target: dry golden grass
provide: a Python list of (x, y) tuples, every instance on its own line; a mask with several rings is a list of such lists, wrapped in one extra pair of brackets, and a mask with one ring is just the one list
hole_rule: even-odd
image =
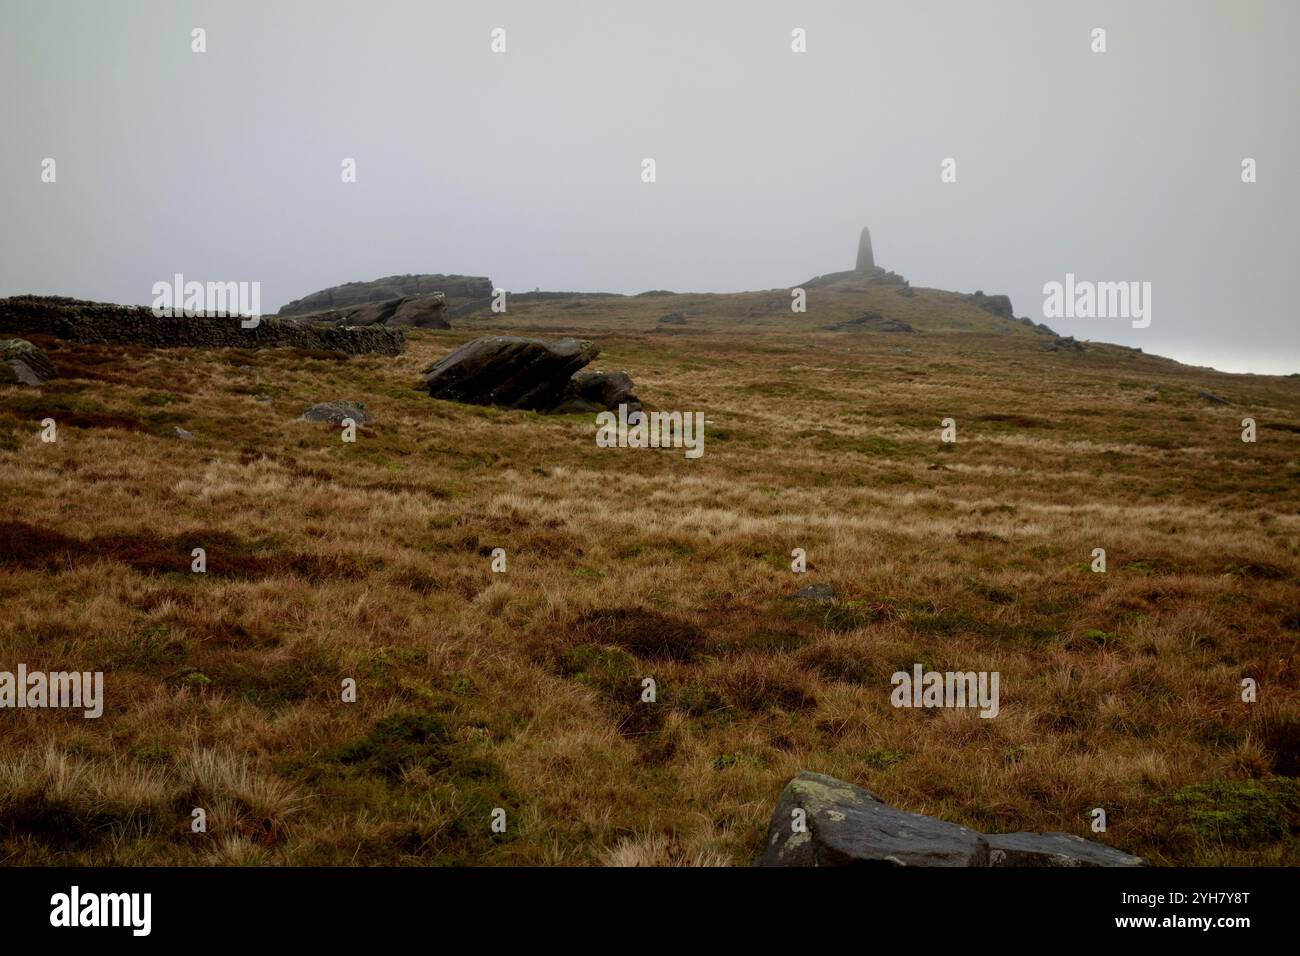
[[(821, 294), (807, 316), (789, 316), (787, 292), (654, 297), (518, 304), (507, 317), (465, 318), (453, 332), (415, 332), (403, 357), (343, 360), (285, 352), (154, 351), (41, 342), (65, 376), (43, 388), (0, 391), (0, 669), (104, 670), (107, 708), (98, 721), (63, 711), (0, 710), (0, 863), (745, 865), (757, 855), (776, 794), (798, 770), (813, 769), (866, 785), (899, 806), (986, 830), (1063, 830), (1089, 836), (1089, 810), (1108, 810), (1107, 842), (1161, 863), (1297, 864), (1299, 701), (1297, 690), (1300, 379), (1221, 375), (1112, 347), (1051, 354), (1029, 329), (985, 315), (946, 293)], [(707, 413), (706, 453), (596, 448), (592, 418), (543, 416), (435, 402), (419, 391), (420, 370), (458, 343), (487, 332), (587, 335), (603, 345), (602, 369), (626, 368), (651, 407)], [(891, 708), (889, 675), (912, 666), (1001, 672), (1001, 715)], [(334, 428), (295, 421), (307, 405), (336, 398), (367, 402), (377, 420), (346, 445)], [(822, 331), (867, 307), (911, 321), (920, 335)], [(790, 600), (811, 581), (834, 584), (841, 599), (828, 607)], [(939, 420), (957, 419), (958, 445), (940, 447)], [(61, 422), (57, 445), (38, 441), (43, 417)], [(208, 574), (190, 574), (191, 548), (207, 548)], [(1259, 680), (1259, 703), (1240, 701), (1242, 678)], [(1261, 425), (1257, 444), (1239, 440), (1245, 415)], [(640, 703), (642, 677), (656, 679), (658, 703)], [(807, 549), (809, 573), (789, 571), (794, 547)], [(1108, 573), (1089, 572), (1094, 547), (1107, 549)], [(207, 809), (208, 833), (191, 833), (190, 811)], [(508, 572), (490, 572), (492, 548), (507, 549)], [(686, 312), (687, 326), (655, 326), (668, 311)], [(506, 834), (489, 830), (494, 807), (507, 811)], [(344, 679), (357, 680), (358, 702), (340, 701)], [(174, 423), (196, 433), (193, 443), (170, 437)], [(1196, 390), (1224, 395), (1232, 406), (1208, 404)]]

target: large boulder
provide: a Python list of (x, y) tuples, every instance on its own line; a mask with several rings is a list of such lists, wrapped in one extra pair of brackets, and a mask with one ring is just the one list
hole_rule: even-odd
[[(982, 835), (957, 825), (893, 808), (865, 789), (823, 774), (802, 772), (786, 786), (771, 819), (764, 852), (758, 862), (758, 866), (836, 866), (868, 864), (886, 866), (988, 866), (989, 846)], [(797, 816), (803, 818), (802, 830), (797, 827)]]
[(785, 787), (771, 819), (765, 848), (757, 866), (834, 866), (868, 864), (899, 866), (1036, 866), (1040, 867), (1147, 866), (1144, 859), (1070, 834), (1021, 832), (986, 836), (954, 824), (890, 807), (868, 790), (822, 774), (802, 772)]
[(1139, 867), (1149, 865), (1144, 859), (1071, 834), (1055, 832), (1047, 833), (1018, 832), (1005, 834), (987, 835), (990, 852), (990, 865), (1003, 867), (1024, 866), (1074, 867)]
[(54, 367), (43, 351), (28, 341), (21, 339), (0, 340), (0, 384), (39, 385), (58, 376)]
[(597, 357), (599, 349), (592, 341), (567, 338), (552, 342), (515, 336), (490, 336), (464, 343), (427, 370), (425, 382), (431, 397), (479, 405), (496, 405), (514, 409), (553, 411), (562, 405), (574, 374)]

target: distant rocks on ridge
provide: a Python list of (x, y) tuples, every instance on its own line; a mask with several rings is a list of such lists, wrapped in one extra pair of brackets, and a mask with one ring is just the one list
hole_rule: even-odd
[(1015, 319), (1014, 312), (1010, 298), (1006, 295), (986, 295), (982, 290), (978, 290), (970, 297), (976, 306), (994, 315), (1009, 319)]
[(86, 301), (67, 297), (22, 295), (0, 300), (0, 332), (46, 335), (77, 343), (129, 345), (151, 348), (293, 348), (354, 354), (400, 354), (404, 349), (403, 329), (386, 327), (342, 327), (264, 315), (254, 327), (244, 328), (244, 318), (234, 313), (207, 314), (199, 312), (157, 315), (148, 307)]
[(493, 290), (491, 280), (486, 277), (434, 274), (409, 274), (390, 276), (368, 281), (351, 282), (318, 291), (291, 302), (281, 308), (278, 314), (284, 316), (345, 310), (376, 303), (386, 303), (399, 299), (413, 299), (440, 292), (446, 300), (464, 300), (490, 298)]
[(366, 327), (373, 326), (447, 329), (451, 328), (447, 318), (446, 297), (441, 293), (430, 293), (423, 295), (404, 297), (350, 307), (295, 315), (293, 320), (316, 325), (328, 325), (338, 327)]
[(830, 331), (872, 331), (906, 333), (915, 333), (917, 330), (907, 322), (896, 318), (886, 318), (877, 312), (867, 312), (855, 318), (825, 326), (824, 329)]
[(621, 403), (640, 409), (627, 373), (580, 372), (599, 355), (599, 347), (591, 341), (568, 338), (552, 341), (512, 336), (490, 336), (472, 340), (458, 347), (426, 371), (425, 385), (432, 397), (471, 404), (500, 406), (515, 409), (562, 413), (593, 411), (616, 407)]

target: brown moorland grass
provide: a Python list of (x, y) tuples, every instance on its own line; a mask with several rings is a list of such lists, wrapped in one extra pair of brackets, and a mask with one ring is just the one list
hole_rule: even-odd
[[(1300, 378), (1225, 375), (1106, 345), (1081, 353), (1044, 351), (1045, 336), (929, 289), (907, 298), (888, 290), (814, 296), (809, 315), (790, 316), (788, 292), (551, 300), (458, 320), (453, 331), (412, 333), (406, 355), (342, 359), (310, 353), (139, 349), (42, 341), (63, 377), (41, 388), (0, 390), (0, 669), (104, 670), (107, 706), (98, 721), (60, 710), (4, 710), (0, 755), (0, 861), (10, 864), (746, 864), (757, 855), (776, 794), (799, 769), (822, 771), (868, 786), (899, 806), (985, 830), (1062, 830), (1100, 839), (1158, 863), (1271, 865), (1300, 863), (1300, 699), (1296, 686), (1300, 629)], [(595, 367), (629, 370), (650, 407), (706, 413), (706, 453), (597, 448), (591, 416), (547, 416), (435, 402), (418, 390), (421, 369), (472, 336), (497, 332), (595, 337), (605, 351)], [(891, 708), (889, 675), (919, 662), (929, 669), (1001, 672), (1001, 714)], [(295, 421), (307, 405), (336, 398), (366, 402), (376, 419), (345, 445), (334, 428)], [(823, 330), (867, 310), (910, 322), (919, 335)], [(814, 605), (791, 596), (811, 581), (833, 584), (839, 600)], [(957, 419), (957, 445), (939, 443), (943, 417)], [(59, 442), (40, 443), (40, 420), (59, 422)], [(190, 832), (193, 807), (208, 810), (208, 833)], [(193, 547), (207, 549), (207, 574), (190, 573)], [(1258, 443), (1240, 441), (1244, 416), (1259, 422)], [(790, 572), (791, 549), (807, 550), (807, 574)], [(1241, 702), (1243, 678), (1259, 681), (1258, 703)], [(507, 833), (488, 829), (494, 807), (507, 810)], [(1107, 810), (1107, 833), (1089, 831), (1094, 807)], [(1107, 549), (1107, 573), (1090, 572), (1095, 547)], [(655, 679), (657, 703), (641, 703), (643, 678)], [(504, 575), (489, 569), (495, 547), (509, 556)], [(357, 681), (357, 703), (339, 699), (346, 678)], [(682, 312), (686, 326), (657, 325), (666, 312)]]

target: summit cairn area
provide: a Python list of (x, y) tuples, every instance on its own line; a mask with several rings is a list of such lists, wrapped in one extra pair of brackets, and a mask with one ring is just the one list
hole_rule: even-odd
[(869, 227), (864, 226), (860, 234), (855, 269), (817, 276), (801, 284), (802, 288), (819, 289), (833, 289), (839, 291), (864, 291), (871, 286), (898, 286), (901, 290), (909, 287), (908, 281), (901, 276), (876, 265)]

